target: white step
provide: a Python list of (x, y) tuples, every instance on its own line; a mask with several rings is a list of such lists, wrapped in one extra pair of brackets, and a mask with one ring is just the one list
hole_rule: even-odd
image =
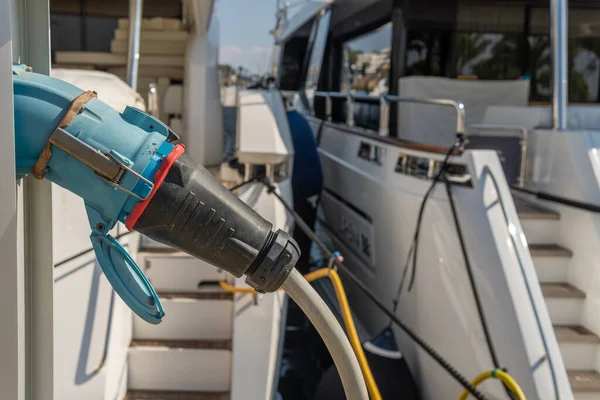
[(164, 293), (158, 292), (165, 311), (165, 316), (162, 323), (158, 325), (149, 324), (139, 318), (134, 318), (133, 327), (133, 339), (173, 339), (179, 340), (194, 339), (198, 340), (211, 339), (231, 339), (233, 327), (233, 295), (225, 292), (179, 293)]
[(598, 372), (591, 370), (582, 370), (578, 371), (568, 371), (569, 379), (574, 395), (574, 400), (596, 400), (600, 399), (600, 375)]
[(598, 347), (600, 339), (595, 335), (581, 326), (555, 326), (555, 332), (564, 363), (567, 370), (593, 370), (596, 366)]
[(580, 323), (583, 304), (583, 300), (579, 299), (558, 299), (546, 299), (546, 304), (551, 320), (554, 325), (571, 325)]
[(177, 391), (149, 390), (128, 390), (126, 397), (122, 400), (230, 400), (230, 394), (227, 392), (219, 392)]
[(529, 244), (546, 243), (552, 243), (557, 242), (559, 230), (559, 214), (555, 212), (516, 195), (513, 198), (520, 220), (524, 233)]
[(555, 244), (529, 244), (529, 249), (535, 266), (539, 281), (542, 283), (558, 283), (567, 281), (568, 267), (569, 260), (572, 256), (572, 252), (570, 250)]
[(600, 391), (595, 391), (597, 392), (574, 392), (574, 400), (596, 400), (600, 399)]
[(195, 292), (218, 289), (215, 283), (222, 280), (226, 280), (231, 275), (203, 261), (180, 252), (168, 252), (169, 248), (163, 253), (154, 248), (154, 252), (139, 251), (138, 258), (145, 274), (148, 278), (157, 292)]
[(557, 241), (559, 237), (559, 223), (558, 219), (554, 220), (550, 219), (523, 219), (521, 216), (521, 225), (526, 238), (529, 244), (548, 243), (553, 243)]
[(207, 341), (155, 341), (133, 340), (129, 350), (128, 369), (128, 388), (138, 390), (194, 391), (215, 392), (228, 392), (230, 388), (232, 355), (231, 350), (231, 340)]
[(230, 393), (226, 392), (219, 392), (177, 391), (149, 390), (129, 390), (123, 400), (230, 400)]
[(553, 325), (576, 325), (580, 323), (585, 295), (582, 291), (568, 284), (562, 283), (542, 283), (541, 287), (546, 303), (547, 308)]
[(541, 283), (558, 283), (567, 281), (568, 277), (568, 261), (561, 257), (541, 257), (533, 257), (534, 264), (538, 278)]

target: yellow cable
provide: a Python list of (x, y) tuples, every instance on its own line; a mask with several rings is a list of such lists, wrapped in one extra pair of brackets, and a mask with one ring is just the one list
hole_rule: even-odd
[[(507, 373), (498, 369), (493, 370), (484, 372), (477, 376), (471, 383), (472, 386), (475, 387), (484, 381), (492, 377), (498, 379), (503, 382), (506, 386), (515, 396), (517, 400), (526, 400), (526, 398), (520, 387), (514, 379)], [(468, 390), (465, 389), (461, 394), (458, 400), (465, 400), (468, 398), (469, 394)]]
[[(346, 294), (339, 275), (335, 269), (322, 268), (303, 276), (309, 283), (324, 277), (329, 277), (333, 285), (342, 314), (343, 319), (349, 340), (357, 358), (367, 386), (371, 400), (381, 400), (382, 398), (369, 366), (357, 333), (355, 325), (351, 315), (350, 309)], [(473, 387), (490, 378), (495, 378), (499, 380), (515, 395), (517, 400), (526, 400), (526, 397), (517, 383), (509, 374), (501, 370), (498, 369), (484, 372), (477, 376), (471, 383)], [(218, 285), (226, 291), (234, 293), (241, 293), (256, 294), (255, 290), (250, 288), (241, 288), (230, 285), (221, 280)], [(469, 391), (465, 389), (457, 400), (466, 400), (469, 395)]]
[(250, 288), (241, 288), (233, 286), (224, 281), (219, 281), (219, 286), (226, 291), (232, 293), (240, 293), (255, 294), (257, 293), (254, 289)]
[(358, 336), (353, 319), (352, 318), (346, 294), (339, 276), (335, 269), (328, 269), (329, 277), (334, 287), (339, 304), (342, 311), (342, 314), (351, 345), (354, 350), (360, 365), (370, 396), (371, 400), (381, 400), (382, 398), (374, 378), (371, 371)]
[[(342, 314), (343, 319), (349, 340), (357, 358), (366, 383), (371, 400), (381, 400), (382, 398), (372, 373), (369, 366), (357, 333), (355, 325), (351, 315), (350, 309), (346, 294), (339, 276), (336, 270), (327, 268), (320, 269), (304, 275), (305, 278), (309, 283), (324, 277), (329, 277), (333, 285)], [(255, 293), (254, 289), (246, 288), (238, 288), (221, 281), (219, 284), (225, 291), (236, 293)]]

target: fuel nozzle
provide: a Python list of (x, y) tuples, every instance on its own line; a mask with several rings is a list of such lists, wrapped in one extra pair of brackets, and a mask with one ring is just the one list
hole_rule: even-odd
[(238, 277), (246, 275), (246, 282), (259, 292), (273, 292), (282, 285), (298, 260), (300, 252), (296, 243), (288, 234), (280, 230), (273, 232), (271, 224), (227, 189), (208, 171), (185, 154), (183, 147), (179, 144), (163, 162), (154, 177), (154, 191), (147, 200), (138, 204), (126, 221), (127, 226), (157, 241), (181, 250), (193, 256), (204, 260)]
[(158, 241), (168, 244), (238, 276), (247, 275), (249, 284), (259, 291), (274, 291), (284, 282), (298, 259), (299, 253), (296, 243), (281, 231), (272, 232), (272, 225), (226, 189), (207, 171), (184, 154), (184, 145), (174, 143), (177, 138), (159, 119), (128, 106), (121, 114), (97, 98), (97, 92), (83, 90), (58, 79), (30, 72), (23, 66), (13, 66), (16, 175), (19, 179), (27, 175), (50, 180), (83, 199), (91, 231), (90, 238), (98, 263), (117, 294), (139, 317), (152, 324), (160, 323), (165, 314), (159, 298), (142, 270), (119, 242), (109, 234), (118, 221)]

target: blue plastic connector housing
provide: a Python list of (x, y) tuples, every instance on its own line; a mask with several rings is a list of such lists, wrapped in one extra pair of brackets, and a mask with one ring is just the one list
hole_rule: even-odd
[[(91, 238), (98, 261), (108, 279), (121, 298), (144, 320), (157, 325), (165, 314), (153, 288), (135, 262), (114, 238), (107, 234), (118, 221), (125, 222), (135, 205), (150, 194), (153, 187), (128, 170), (124, 170), (117, 183), (110, 184), (95, 171), (78, 159), (54, 145), (44, 177), (81, 197), (84, 201), (92, 231)], [(151, 182), (161, 162), (175, 146), (167, 141), (169, 130), (161, 121), (139, 110), (129, 107), (121, 114), (98, 99), (94, 98), (87, 102), (81, 111), (64, 130), (75, 138), (124, 165)], [(63, 115), (75, 98), (83, 93), (81, 89), (58, 79), (25, 71), (24, 66), (14, 66), (13, 70), (14, 92), (16, 167), (18, 179), (30, 174), (42, 151)]]

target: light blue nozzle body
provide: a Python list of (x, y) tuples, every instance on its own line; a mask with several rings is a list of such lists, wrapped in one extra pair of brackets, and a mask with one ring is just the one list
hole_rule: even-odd
[[(119, 295), (138, 316), (153, 324), (159, 323), (164, 315), (161, 303), (149, 282), (135, 262), (116, 240), (107, 233), (119, 221), (124, 222), (135, 206), (150, 194), (152, 186), (128, 170), (124, 170), (117, 183), (110, 184), (95, 171), (78, 159), (54, 145), (44, 177), (81, 197), (84, 201), (92, 233), (90, 237), (99, 263), (106, 276)], [(64, 130), (69, 134), (133, 171), (152, 183), (154, 175), (163, 159), (173, 150), (174, 145), (168, 142), (169, 129), (161, 121), (134, 108), (128, 107), (121, 114), (95, 97), (85, 104), (82, 110)], [(16, 164), (17, 178), (30, 174), (44, 147), (73, 100), (84, 92), (80, 89), (59, 79), (26, 71), (24, 66), (13, 66)]]

